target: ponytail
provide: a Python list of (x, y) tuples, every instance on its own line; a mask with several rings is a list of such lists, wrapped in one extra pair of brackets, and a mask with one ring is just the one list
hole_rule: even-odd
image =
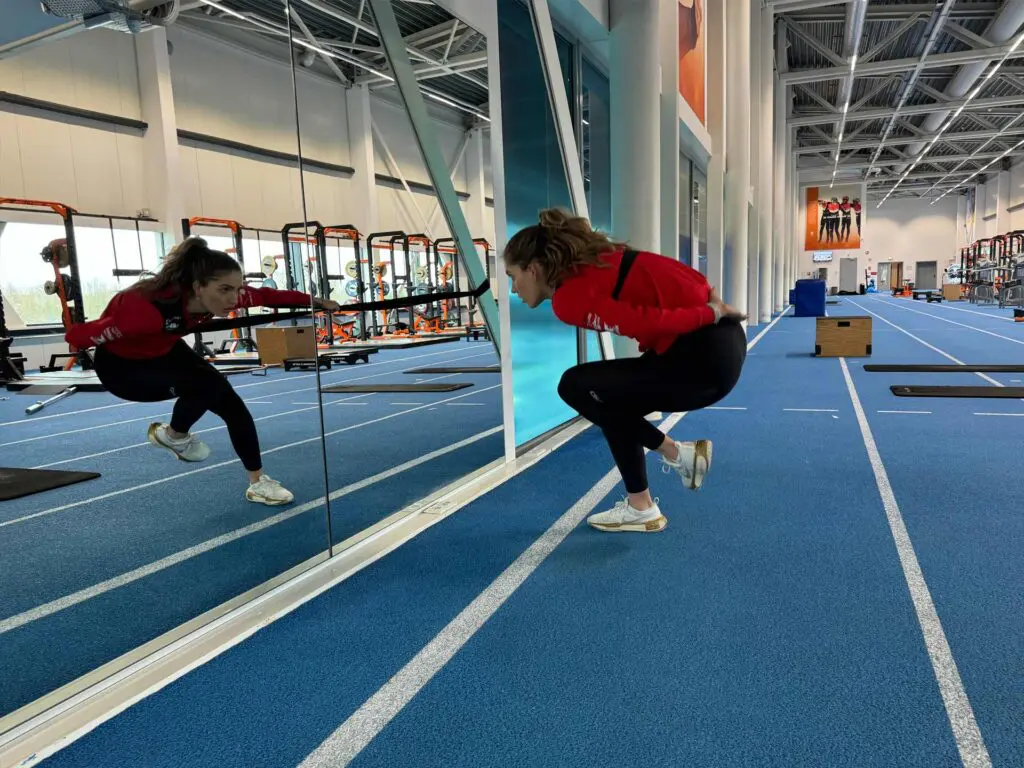
[(186, 295), (190, 293), (194, 284), (205, 285), (219, 275), (232, 272), (240, 272), (241, 268), (237, 261), (225, 252), (211, 249), (203, 238), (193, 236), (174, 246), (164, 259), (161, 269), (155, 276), (138, 281), (133, 287), (149, 297), (168, 290), (176, 289), (179, 294)]
[(526, 268), (531, 262), (540, 262), (551, 285), (558, 285), (562, 279), (584, 265), (609, 266), (602, 256), (608, 252), (625, 248), (626, 244), (615, 240), (593, 228), (588, 220), (557, 208), (549, 208), (540, 212), (538, 223), (524, 228), (514, 235), (506, 245), (503, 256), (506, 265)]

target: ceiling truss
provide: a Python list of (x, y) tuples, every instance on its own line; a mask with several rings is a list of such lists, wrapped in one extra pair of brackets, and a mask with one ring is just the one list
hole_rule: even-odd
[[(777, 13), (777, 65), (790, 103), (787, 124), (794, 132), (794, 151), (802, 178), (822, 183), (865, 182), (873, 201), (904, 197), (934, 199), (950, 190), (961, 190), (968, 176), (972, 185), (1024, 158), (1024, 0), (993, 2), (950, 0), (927, 3), (868, 0), (859, 44), (851, 49), (847, 33), (856, 3), (815, 0), (768, 0)], [(844, 85), (851, 68), (851, 54), (855, 54), (853, 86), (843, 121)]]

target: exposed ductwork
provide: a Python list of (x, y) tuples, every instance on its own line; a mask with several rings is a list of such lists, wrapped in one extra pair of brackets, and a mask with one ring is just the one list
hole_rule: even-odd
[[(1015, 35), (1024, 22), (1024, 0), (1007, 0), (996, 17), (982, 35), (995, 45), (1006, 43)], [(952, 99), (960, 99), (966, 95), (993, 60), (986, 60), (963, 65), (944, 90), (943, 94)], [(925, 132), (929, 134), (936, 132), (953, 110), (949, 109), (930, 113), (919, 127)], [(908, 146), (907, 154), (912, 157), (917, 156), (926, 145), (923, 141)], [(907, 166), (904, 165), (895, 169), (895, 173), (902, 173)]]
[[(909, 75), (905, 76), (905, 80), (897, 106), (887, 122), (880, 141), (878, 142), (865, 175), (870, 176), (890, 134), (909, 96), (913, 91), (922, 70), (925, 62), (945, 23), (956, 0), (945, 0), (941, 8), (936, 8), (929, 22), (928, 36), (919, 52), (919, 60), (917, 65)], [(919, 149), (924, 143), (916, 144)], [(910, 153), (916, 154), (916, 151)]]
[(834, 160), (832, 184), (838, 171), (841, 149), (853, 86), (857, 61), (867, 7), (867, 0), (849, 0), (847, 7), (847, 13), (843, 54), (849, 66), (848, 73), (841, 86), (839, 101), (842, 105), (840, 122), (834, 128), (834, 136), (836, 136), (836, 147)]
[(176, 21), (180, 10), (180, 0), (41, 0), (41, 6), (46, 13), (73, 22), (79, 22), (84, 30), (101, 27), (136, 34), (157, 26), (168, 26)]

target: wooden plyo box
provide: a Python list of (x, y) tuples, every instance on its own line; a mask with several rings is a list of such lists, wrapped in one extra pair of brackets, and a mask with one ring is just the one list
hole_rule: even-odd
[(868, 316), (848, 316), (844, 317), (817, 317), (816, 323), (815, 356), (824, 357), (857, 357), (870, 356), (872, 352), (872, 318)]
[(262, 365), (281, 365), (286, 358), (313, 358), (316, 354), (315, 332), (312, 326), (297, 326), (295, 327), (265, 327), (256, 329), (256, 342), (260, 357)]
[(958, 284), (950, 284), (948, 283), (943, 285), (943, 295), (946, 301), (957, 301), (961, 299), (961, 286)]

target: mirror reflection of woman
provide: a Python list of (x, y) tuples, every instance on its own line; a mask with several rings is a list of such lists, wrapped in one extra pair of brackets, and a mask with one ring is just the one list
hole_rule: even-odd
[(304, 292), (246, 287), (240, 264), (227, 253), (210, 249), (202, 238), (192, 237), (174, 247), (165, 258), (159, 272), (115, 295), (97, 320), (72, 326), (64, 338), (74, 349), (96, 348), (94, 356), (96, 375), (110, 393), (126, 401), (155, 402), (176, 399), (170, 423), (152, 423), (148, 430), (148, 441), (186, 462), (200, 462), (210, 456), (210, 448), (191, 432), (191, 428), (208, 410), (224, 420), (234, 449), (246, 471), (249, 483), (244, 495), (249, 501), (272, 505), (291, 503), (293, 494), (263, 471), (258, 434), (251, 414), (226, 377), (182, 340), (198, 324), (214, 316), (225, 316), (235, 309), (257, 307), (310, 307), (337, 310), (337, 302), (314, 299)]

